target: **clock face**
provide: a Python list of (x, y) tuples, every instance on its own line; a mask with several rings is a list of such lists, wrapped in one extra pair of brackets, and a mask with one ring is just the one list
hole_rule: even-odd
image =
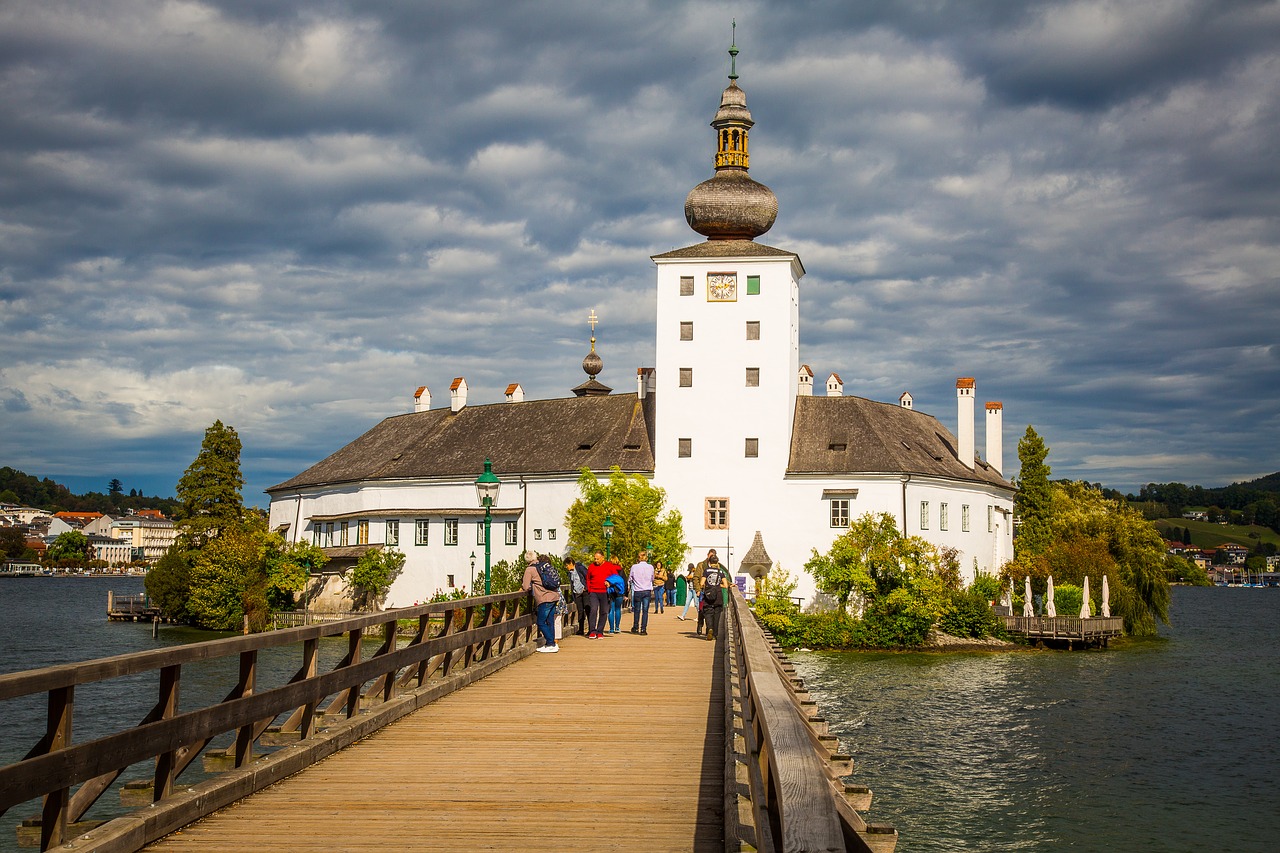
[(707, 280), (708, 294), (707, 298), (709, 302), (734, 302), (737, 298), (737, 273), (708, 273)]

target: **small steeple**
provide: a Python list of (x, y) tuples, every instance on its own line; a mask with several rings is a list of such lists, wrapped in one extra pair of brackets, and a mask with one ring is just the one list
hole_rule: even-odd
[(596, 376), (602, 371), (603, 365), (602, 359), (595, 351), (596, 338), (595, 329), (598, 322), (598, 318), (593, 308), (589, 314), (588, 321), (591, 328), (590, 351), (583, 361), (582, 368), (588, 377), (587, 381), (572, 389), (573, 393), (578, 397), (589, 396), (601, 396), (609, 394), (613, 389), (597, 381)]

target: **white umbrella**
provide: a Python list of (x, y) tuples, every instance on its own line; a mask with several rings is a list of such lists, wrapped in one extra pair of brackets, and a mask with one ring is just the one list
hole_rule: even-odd
[(1033, 601), (1030, 578), (1027, 576), (1025, 582), (1025, 592), (1023, 614), (1024, 617), (1030, 617), (1034, 616)]
[(1088, 576), (1085, 576), (1083, 584), (1082, 602), (1080, 614), (1080, 618), (1085, 619), (1092, 617), (1091, 608), (1089, 582)]
[(1051, 618), (1056, 618), (1056, 609), (1054, 599), (1054, 586), (1051, 574), (1048, 578), (1045, 611), (1045, 615)]
[(1110, 617), (1109, 596), (1109, 591), (1108, 578), (1104, 574), (1102, 582), (1102, 590), (1101, 617)]
[(1009, 589), (1002, 591), (1001, 599), (1000, 603), (1002, 607), (1008, 608), (1012, 608), (1013, 592), (1012, 578), (1010, 581)]

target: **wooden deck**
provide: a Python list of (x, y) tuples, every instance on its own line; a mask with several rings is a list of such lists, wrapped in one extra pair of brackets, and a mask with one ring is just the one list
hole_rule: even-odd
[(523, 851), (723, 851), (725, 754), (722, 664), (712, 659), (714, 644), (694, 635), (694, 622), (677, 620), (674, 608), (650, 617), (648, 636), (629, 635), (631, 614), (624, 612), (623, 633), (592, 641), (576, 636), (562, 639), (559, 654), (536, 654), (435, 702), (300, 773), (158, 841), (147, 851), (233, 851), (281, 847), (296, 851), (368, 850)]

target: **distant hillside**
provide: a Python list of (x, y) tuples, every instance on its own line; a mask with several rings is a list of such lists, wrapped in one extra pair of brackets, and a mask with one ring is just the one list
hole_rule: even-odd
[(1280, 533), (1280, 471), (1254, 480), (1216, 488), (1207, 488), (1176, 483), (1150, 484), (1143, 487), (1137, 497), (1137, 504), (1147, 518), (1180, 518), (1188, 508), (1208, 510), (1210, 521), (1225, 521), (1246, 526), (1256, 524)]
[(41, 479), (6, 466), (0, 468), (0, 503), (13, 503), (53, 511), (94, 511), (111, 514), (143, 509), (159, 509), (171, 518), (178, 505), (176, 499), (139, 495), (135, 490), (104, 493), (91, 492), (81, 495), (74, 494), (67, 487), (48, 478)]

